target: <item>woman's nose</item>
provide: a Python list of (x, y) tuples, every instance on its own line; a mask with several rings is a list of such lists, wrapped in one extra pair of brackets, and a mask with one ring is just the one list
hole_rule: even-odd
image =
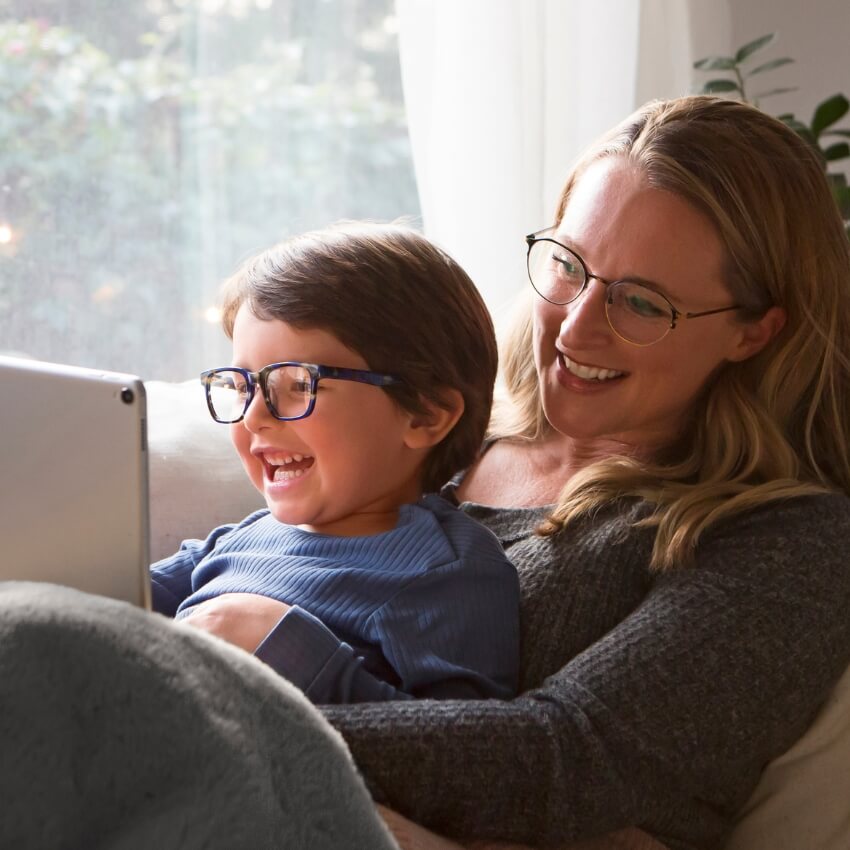
[(606, 313), (607, 285), (596, 279), (591, 279), (577, 299), (561, 308), (565, 311), (560, 327), (559, 338), (564, 344), (573, 349), (589, 348), (609, 341), (611, 332)]

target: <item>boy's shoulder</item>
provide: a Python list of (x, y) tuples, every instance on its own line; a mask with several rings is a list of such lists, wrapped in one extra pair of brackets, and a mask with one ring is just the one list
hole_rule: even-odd
[(224, 546), (230, 547), (246, 541), (277, 536), (281, 528), (287, 527), (277, 522), (268, 509), (264, 508), (253, 512), (237, 523), (219, 527), (213, 531), (208, 539), (215, 539), (217, 543), (216, 549), (220, 549)]
[(424, 494), (412, 507), (432, 514), (438, 522), (451, 526), (456, 525), (468, 525), (482, 527), (479, 523), (471, 518), (456, 505), (442, 495), (435, 493)]
[(471, 552), (479, 557), (491, 552), (497, 553), (499, 557), (504, 558), (502, 545), (496, 535), (481, 523), (442, 496), (432, 493), (422, 497), (415, 507), (432, 515), (434, 519), (459, 556), (465, 556)]

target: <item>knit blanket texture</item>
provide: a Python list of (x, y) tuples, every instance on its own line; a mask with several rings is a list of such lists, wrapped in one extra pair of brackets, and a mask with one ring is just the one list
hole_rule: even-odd
[(261, 850), (284, 847), (296, 850), (397, 850), (354, 766), (342, 739), (300, 692), (248, 654), (195, 629), (119, 602), (47, 584), (0, 582), (0, 800), (0, 847), (19, 850), (61, 848), (107, 848), (111, 850)]

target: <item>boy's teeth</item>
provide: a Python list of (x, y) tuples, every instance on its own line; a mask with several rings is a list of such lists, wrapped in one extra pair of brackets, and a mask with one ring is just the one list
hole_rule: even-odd
[(291, 464), (294, 462), (299, 463), (304, 460), (304, 455), (298, 453), (288, 456), (267, 456), (267, 461), (274, 466), (281, 466)]
[(313, 458), (299, 453), (295, 453), (291, 455), (265, 455), (269, 476), (272, 481), (286, 481), (303, 475), (305, 471), (313, 465)]
[(273, 478), (274, 481), (283, 481), (302, 476), (304, 471), (302, 469), (292, 470), (287, 470), (279, 467), (274, 471)]
[(562, 354), (564, 364), (568, 371), (585, 380), (595, 380), (602, 381), (621, 376), (623, 373), (618, 371), (593, 367), (588, 367), (574, 363)]

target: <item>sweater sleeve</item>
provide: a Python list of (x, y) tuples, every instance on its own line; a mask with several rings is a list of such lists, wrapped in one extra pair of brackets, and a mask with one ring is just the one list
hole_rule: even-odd
[(453, 836), (553, 845), (631, 825), (641, 826), (673, 848), (713, 847), (720, 843), (736, 809), (746, 800), (764, 766), (802, 734), (850, 658), (850, 576), (845, 553), (850, 523), (846, 498), (817, 496), (775, 505), (730, 522), (705, 537), (698, 550), (698, 566), (660, 575), (635, 611), (536, 688), (511, 701), (431, 702), (327, 708), (326, 716), (342, 733), (376, 798), (425, 826)]
[(193, 571), (208, 554), (213, 551), (218, 541), (234, 530), (250, 524), (265, 515), (267, 511), (263, 510), (251, 514), (238, 524), (227, 524), (214, 528), (204, 540), (191, 539), (183, 541), (178, 552), (151, 565), (150, 572), (153, 610), (170, 617), (174, 617), (180, 604), (193, 592), (192, 579)]
[(435, 568), (407, 583), (401, 591), (374, 612), (367, 623), (367, 639), (380, 648), (399, 681), (390, 683), (372, 674), (351, 646), (338, 638), (320, 620), (298, 607), (292, 607), (258, 648), (255, 655), (301, 689), (315, 703), (369, 702), (427, 697), (441, 698), (508, 698), (516, 692), (518, 664), (518, 582), (515, 570), (502, 553), (491, 547), (474, 560), (460, 560)]

